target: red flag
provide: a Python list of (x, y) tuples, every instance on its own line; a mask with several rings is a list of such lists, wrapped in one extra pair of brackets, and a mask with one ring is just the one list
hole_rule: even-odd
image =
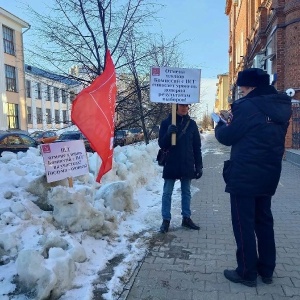
[(72, 120), (82, 132), (90, 142), (92, 147), (98, 154), (101, 158), (102, 162), (96, 181), (99, 182), (104, 174), (111, 170), (112, 166), (113, 150), (114, 128), (115, 103), (116, 99), (116, 78), (114, 65), (109, 50), (106, 53), (106, 60), (104, 72), (94, 80), (91, 85), (81, 91), (77, 96), (72, 105), (71, 118)]

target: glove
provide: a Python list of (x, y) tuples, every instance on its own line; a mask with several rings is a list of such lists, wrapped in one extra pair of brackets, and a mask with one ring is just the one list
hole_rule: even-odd
[(220, 112), (220, 116), (225, 120), (227, 120), (230, 114), (230, 112), (225, 110), (221, 110)]
[(195, 173), (195, 179), (197, 179), (201, 178), (203, 173), (203, 169), (201, 168), (202, 169), (197, 169)]
[(170, 135), (177, 132), (177, 126), (173, 124), (169, 125), (169, 126), (167, 130), (167, 134)]

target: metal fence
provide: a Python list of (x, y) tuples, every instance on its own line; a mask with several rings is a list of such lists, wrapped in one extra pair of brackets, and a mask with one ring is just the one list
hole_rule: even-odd
[(300, 103), (293, 103), (292, 106), (292, 148), (295, 149), (300, 149)]

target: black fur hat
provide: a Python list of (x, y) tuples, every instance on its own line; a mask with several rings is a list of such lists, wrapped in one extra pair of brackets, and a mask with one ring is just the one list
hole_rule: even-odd
[(261, 69), (257, 68), (250, 68), (239, 72), (238, 75), (237, 82), (237, 86), (258, 87), (259, 86), (266, 86), (270, 84), (270, 76), (266, 72)]

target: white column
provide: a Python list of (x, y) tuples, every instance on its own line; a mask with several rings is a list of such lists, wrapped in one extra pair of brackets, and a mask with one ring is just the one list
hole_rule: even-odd
[(46, 107), (46, 103), (45, 103), (47, 96), (47, 85), (43, 83), (41, 83), (41, 95), (42, 115), (42, 120), (43, 130), (47, 130), (47, 122)]
[(54, 87), (52, 86), (50, 86), (51, 102), (51, 120), (53, 130), (55, 127), (55, 113), (54, 102), (55, 104), (54, 99)]
[(31, 110), (32, 108), (32, 123), (33, 129), (37, 129), (37, 121), (36, 104), (36, 94), (35, 89), (36, 91), (36, 85), (37, 83), (35, 81), (31, 80), (31, 84), (30, 88), (31, 88), (30, 94), (31, 92), (32, 105)]
[(62, 115), (62, 88), (60, 88), (59, 91), (59, 118), (60, 122), (59, 127), (62, 128), (63, 128)]
[[(66, 99), (67, 97), (66, 103), (67, 111), (66, 113), (68, 121), (69, 123), (71, 120), (71, 111), (70, 107), (71, 109), (70, 96), (70, 90), (67, 90), (67, 94)], [(70, 125), (70, 123), (67, 124)]]

